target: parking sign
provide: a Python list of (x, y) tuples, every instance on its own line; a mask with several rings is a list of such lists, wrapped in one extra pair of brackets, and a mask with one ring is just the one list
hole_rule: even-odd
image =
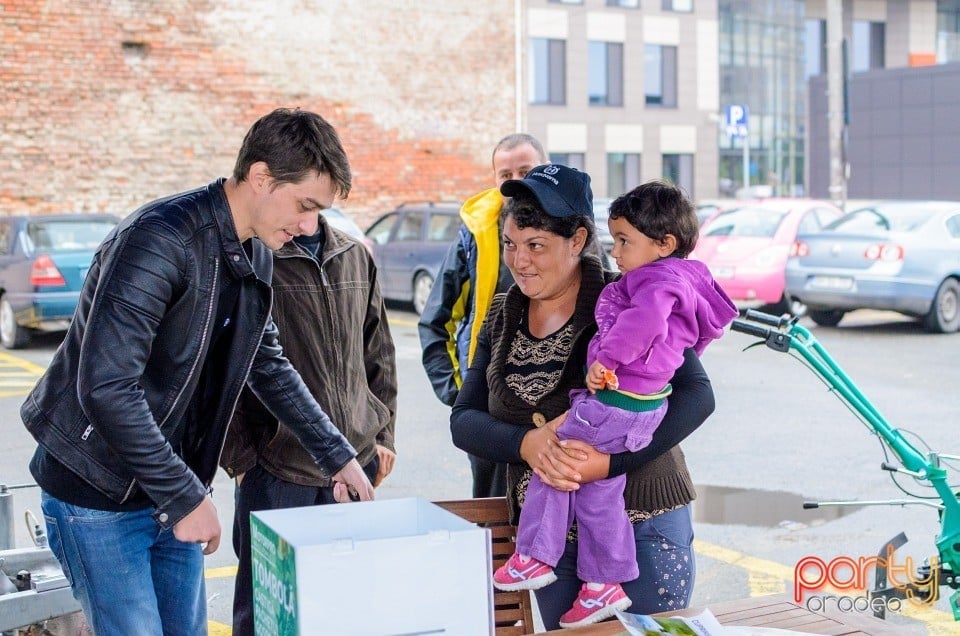
[(727, 107), (727, 133), (733, 137), (746, 137), (748, 132), (748, 109), (746, 105), (731, 105)]

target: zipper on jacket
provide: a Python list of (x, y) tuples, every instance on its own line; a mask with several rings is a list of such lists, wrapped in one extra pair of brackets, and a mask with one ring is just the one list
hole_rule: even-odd
[(87, 426), (80, 438), (83, 442), (87, 440), (94, 429), (93, 425), (92, 424)]
[[(208, 329), (211, 322), (212, 316), (217, 299), (217, 288), (219, 280), (219, 258), (215, 258), (214, 263), (215, 267), (213, 284), (211, 289), (210, 300), (207, 307), (205, 320), (199, 350), (197, 351), (202, 352), (209, 333)], [(201, 353), (198, 354), (178, 394), (167, 413), (158, 423), (158, 427), (162, 427), (174, 410), (189, 383), (196, 371), (201, 359)]]
[[(208, 335), (208, 329), (217, 297), (217, 287), (219, 280), (219, 258), (215, 258), (214, 263), (215, 268), (209, 303), (207, 308), (205, 321), (199, 351), (202, 352)], [(177, 396), (174, 400), (165, 416), (157, 422), (157, 426), (162, 429), (162, 425), (164, 424), (175, 409), (185, 390), (193, 376), (201, 359), (199, 352)], [(135, 489), (136, 483), (134, 479), (119, 503), (125, 503)], [(85, 432), (86, 436), (90, 432)]]

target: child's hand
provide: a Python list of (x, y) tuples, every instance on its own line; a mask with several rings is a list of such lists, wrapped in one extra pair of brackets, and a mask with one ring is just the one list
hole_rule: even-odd
[(618, 381), (614, 372), (607, 369), (596, 360), (590, 367), (587, 374), (586, 379), (587, 388), (593, 393), (604, 388), (614, 389), (618, 388)]

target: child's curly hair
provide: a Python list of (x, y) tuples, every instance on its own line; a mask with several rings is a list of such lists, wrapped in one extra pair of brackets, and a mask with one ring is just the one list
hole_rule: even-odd
[(609, 219), (624, 218), (636, 229), (652, 239), (660, 240), (670, 233), (676, 238), (677, 246), (673, 256), (685, 259), (695, 247), (699, 234), (699, 225), (694, 206), (680, 188), (668, 182), (656, 180), (643, 184), (620, 196), (610, 206)]

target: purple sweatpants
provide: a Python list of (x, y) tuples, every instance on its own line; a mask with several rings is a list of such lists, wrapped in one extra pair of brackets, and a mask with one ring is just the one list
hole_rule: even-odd
[[(582, 484), (578, 491), (563, 492), (546, 485), (534, 474), (527, 490), (518, 525), (517, 551), (555, 567), (563, 553), (568, 530), (576, 518), (578, 537), (577, 575), (582, 581), (617, 583), (634, 580), (639, 576), (634, 532), (625, 511), (624, 494), (626, 475)], [(662, 420), (667, 408), (666, 402), (653, 411), (633, 412), (606, 405), (585, 390), (571, 391), (571, 405), (569, 414), (557, 431), (560, 438), (582, 440), (601, 452), (611, 454), (637, 450), (649, 444), (653, 432)]]

